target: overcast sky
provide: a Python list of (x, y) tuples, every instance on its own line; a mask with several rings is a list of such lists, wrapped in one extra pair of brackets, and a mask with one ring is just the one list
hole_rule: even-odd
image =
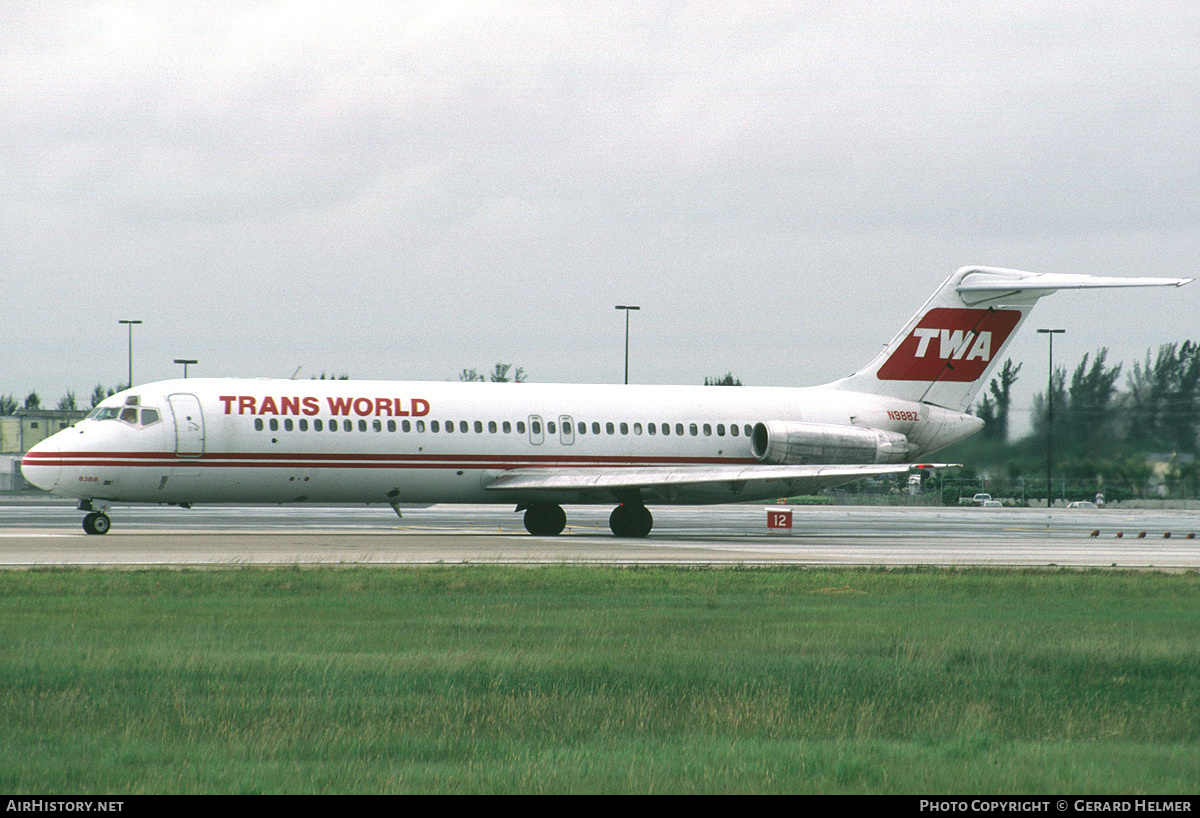
[[(116, 385), (127, 377), (126, 318), (145, 321), (133, 331), (134, 382), (177, 376), (173, 358), (199, 358), (192, 375), (291, 377), (345, 372), (356, 378), (451, 379), (462, 369), (512, 361), (536, 381), (619, 382), (623, 375), (624, 303), (642, 306), (631, 320), (631, 381), (694, 384), (729, 371), (752, 385), (809, 385), (838, 378), (866, 363), (949, 273), (968, 264), (1108, 275), (1196, 276), (1200, 241), (1200, 4), (1193, 2), (607, 2), (273, 2), (10, 2), (0, 6), (0, 274), (6, 299), (0, 394), (38, 392), (49, 405), (72, 389), (85, 404), (94, 384)], [(1102, 345), (1128, 363), (1163, 343), (1198, 338), (1199, 282), (1183, 289), (1058, 294), (1043, 301), (1009, 354), (1025, 364), (1018, 401), (1045, 387), (1045, 340), (1034, 327), (1066, 328), (1055, 344), (1056, 361), (1073, 364)]]

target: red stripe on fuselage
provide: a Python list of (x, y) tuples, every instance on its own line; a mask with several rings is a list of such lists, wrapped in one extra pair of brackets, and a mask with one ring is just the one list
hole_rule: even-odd
[(32, 466), (98, 466), (131, 467), (196, 466), (239, 468), (422, 468), (426, 469), (445, 468), (511, 469), (525, 466), (568, 467), (703, 465), (744, 463), (753, 464), (758, 462), (752, 458), (712, 457), (672, 457), (517, 455), (509, 457), (498, 457), (494, 455), (452, 455), (418, 454), (411, 455), (288, 453), (208, 453), (196, 458), (180, 457), (170, 453), (138, 452), (58, 452), (27, 455), (25, 459)]

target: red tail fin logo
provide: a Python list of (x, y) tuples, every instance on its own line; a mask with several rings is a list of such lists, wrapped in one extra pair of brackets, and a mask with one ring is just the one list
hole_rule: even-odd
[(994, 310), (935, 308), (924, 315), (910, 333), (878, 370), (877, 377), (882, 380), (971, 382), (981, 377), (1021, 319), (1022, 313), (1017, 310)]

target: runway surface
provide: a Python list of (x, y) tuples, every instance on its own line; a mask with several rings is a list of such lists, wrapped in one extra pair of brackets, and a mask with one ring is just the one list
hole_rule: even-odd
[(438, 506), (404, 509), (402, 520), (388, 507), (114, 507), (112, 532), (103, 536), (85, 536), (80, 525), (83, 514), (67, 501), (7, 498), (0, 502), (0, 567), (67, 566), (186, 566), (486, 563), (729, 564), (1009, 566), (1107, 567), (1170, 570), (1200, 570), (1200, 541), (1186, 536), (1200, 533), (1200, 511), (860, 507), (794, 507), (792, 530), (768, 531), (767, 512), (780, 506), (654, 507), (655, 528), (645, 540), (616, 539), (608, 531), (608, 507), (568, 507), (568, 529), (558, 537), (531, 537), (511, 506)]

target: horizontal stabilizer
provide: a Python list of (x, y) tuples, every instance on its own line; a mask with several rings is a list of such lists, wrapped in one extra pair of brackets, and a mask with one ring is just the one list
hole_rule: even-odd
[(1121, 277), (1106, 277), (1072, 274), (1032, 274), (994, 269), (983, 269), (966, 276), (955, 288), (959, 292), (992, 292), (1037, 291), (1044, 295), (1054, 290), (1125, 287), (1184, 286), (1195, 279), (1189, 278), (1142, 277), (1127, 278)]

